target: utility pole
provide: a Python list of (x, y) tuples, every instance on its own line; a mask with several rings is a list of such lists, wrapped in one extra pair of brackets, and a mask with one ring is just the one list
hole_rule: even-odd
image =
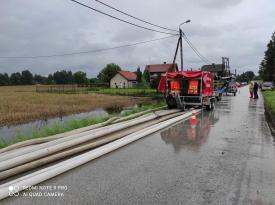
[(180, 37), (180, 49), (181, 63), (181, 71), (183, 71), (183, 52), (182, 39), (182, 31), (183, 30), (179, 29)]
[(231, 74), (230, 71), (229, 57), (222, 57), (222, 64), (226, 75), (230, 74), (229, 75)]
[(177, 45), (176, 50), (174, 56), (172, 67), (171, 66), (170, 70), (174, 69), (175, 65), (175, 63), (176, 59), (179, 46), (180, 42), (180, 36), (177, 43)]
[(183, 71), (183, 50), (182, 39), (182, 35), (184, 35), (184, 32), (183, 34), (181, 27), (180, 29), (181, 25), (182, 25), (186, 23), (190, 23), (192, 21), (190, 20), (186, 20), (186, 21), (180, 24), (179, 27), (179, 38), (177, 44), (176, 50), (174, 55), (173, 62), (172, 66), (174, 67), (170, 68), (170, 70), (174, 69), (175, 65), (176, 58), (178, 53), (178, 49), (180, 48), (181, 62), (181, 71)]

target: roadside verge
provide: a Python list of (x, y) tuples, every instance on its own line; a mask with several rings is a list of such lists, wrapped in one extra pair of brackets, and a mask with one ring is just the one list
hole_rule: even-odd
[(267, 121), (271, 130), (271, 132), (274, 138), (275, 138), (275, 91), (264, 91), (266, 92), (262, 92), (264, 100), (265, 112), (265, 116), (266, 114)]

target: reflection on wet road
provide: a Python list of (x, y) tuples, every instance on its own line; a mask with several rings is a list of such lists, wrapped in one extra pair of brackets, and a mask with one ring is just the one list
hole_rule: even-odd
[(258, 205), (268, 205), (275, 204), (275, 147), (273, 143), (273, 139), (265, 118), (262, 97), (258, 100), (249, 99), (248, 87), (243, 87), (237, 96), (224, 96), (222, 102), (218, 103), (215, 112), (204, 112), (197, 116), (197, 121), (187, 120), (170, 127), (84, 165), (40, 184), (46, 186), (66, 185), (68, 189), (61, 198), (55, 197), (15, 197), (6, 199), (3, 204), (23, 205), (36, 204), (42, 205), (51, 204), (189, 204), (199, 205), (204, 204), (224, 204), (241, 205), (245, 204)]
[(219, 119), (217, 115), (215, 117), (215, 112), (213, 111), (209, 112), (207, 111), (203, 111), (202, 113), (197, 116), (195, 120), (190, 119), (185, 121), (182, 123), (176, 125), (165, 130), (160, 133), (161, 137), (162, 140), (167, 144), (168, 144), (172, 145), (176, 153), (180, 152), (181, 149), (187, 149), (198, 150), (200, 146), (207, 142), (211, 128)]

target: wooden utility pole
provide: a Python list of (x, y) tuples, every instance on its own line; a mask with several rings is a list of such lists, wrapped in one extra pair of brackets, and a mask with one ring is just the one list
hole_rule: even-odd
[(183, 71), (183, 53), (182, 38), (182, 34), (183, 34), (181, 29), (179, 29), (180, 36), (179, 37), (177, 44), (176, 50), (175, 52), (172, 66), (173, 66), (170, 70), (174, 69), (175, 65), (175, 63), (177, 56), (179, 48), (180, 48), (181, 62), (181, 71)]
[(183, 52), (182, 39), (182, 31), (183, 30), (179, 29), (180, 35), (180, 48), (181, 62), (181, 71), (183, 71)]

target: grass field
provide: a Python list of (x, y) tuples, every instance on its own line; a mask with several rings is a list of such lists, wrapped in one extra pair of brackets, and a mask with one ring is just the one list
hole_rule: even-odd
[(162, 96), (162, 94), (158, 93), (156, 89), (144, 88), (118, 88), (98, 87), (92, 87), (94, 86), (88, 87), (79, 87), (76, 85), (38, 85), (40, 86), (36, 86), (36, 88), (37, 92), (46, 93), (50, 93), (77, 94), (84, 94), (93, 93), (111, 95), (125, 96), (146, 97), (155, 97)]
[(46, 93), (35, 93), (35, 86), (2, 86), (0, 89), (0, 126), (9, 125), (27, 122), (39, 119), (44, 120), (53, 117), (59, 117), (71, 114), (83, 112), (90, 111), (96, 108), (100, 108), (119, 107), (129, 106), (149, 100), (144, 98), (132, 98), (121, 96), (115, 96), (91, 93), (87, 94), (68, 94)]
[(269, 107), (274, 115), (275, 115), (275, 91), (264, 91), (263, 94), (265, 102), (265, 105)]
[(161, 94), (157, 93), (156, 89), (151, 89), (143, 88), (145, 89), (139, 88), (102, 88), (95, 92), (102, 94), (113, 95), (131, 96), (133, 96), (156, 97), (160, 95)]

